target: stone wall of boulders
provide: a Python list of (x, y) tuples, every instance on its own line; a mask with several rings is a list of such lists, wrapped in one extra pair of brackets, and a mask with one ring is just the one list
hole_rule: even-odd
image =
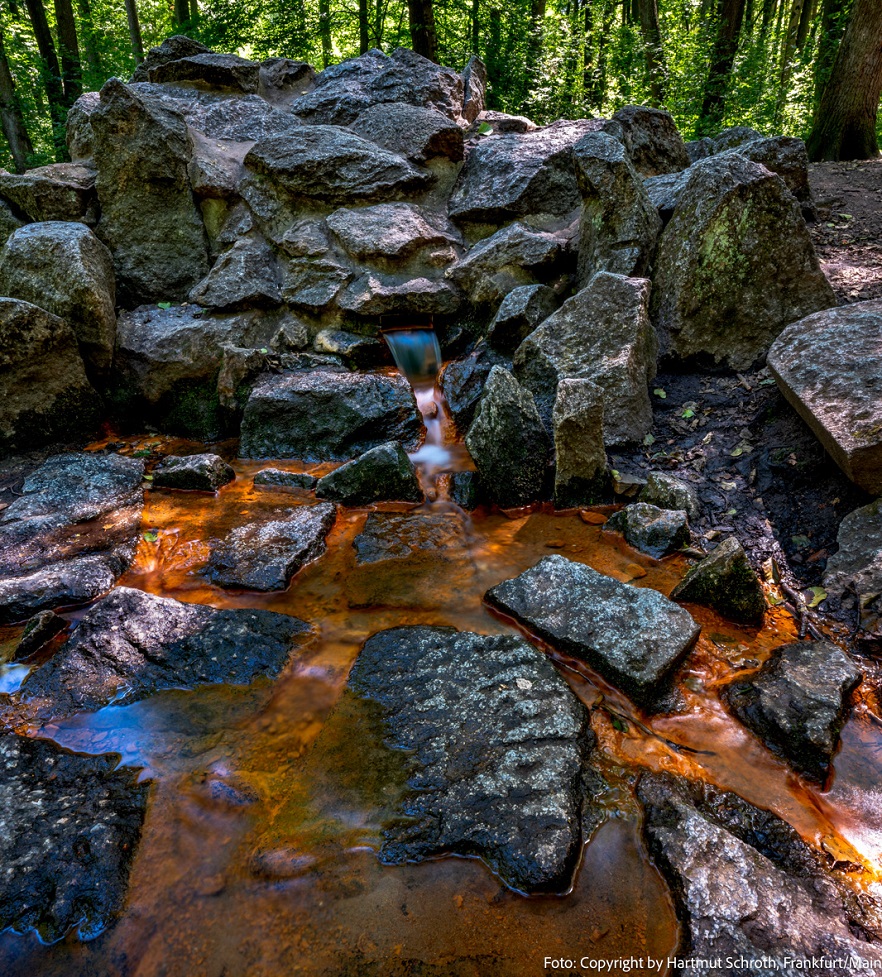
[(0, 453), (89, 432), (103, 414), (123, 426), (155, 428), (204, 440), (240, 435), (245, 456), (343, 460), (393, 440), (412, 448), (421, 426), (414, 400), (391, 379), (362, 372), (389, 362), (379, 331), (388, 324), (433, 324), (449, 359), (441, 384), (492, 501), (515, 506), (553, 495), (560, 506), (589, 502), (604, 488), (606, 447), (642, 441), (653, 424), (648, 390), (660, 358), (740, 369), (760, 360), (785, 326), (836, 303), (815, 256), (803, 215), (812, 215), (805, 152), (800, 140), (764, 137), (744, 127), (686, 145), (667, 112), (629, 105), (611, 119), (563, 120), (539, 128), (527, 119), (484, 110), (486, 71), (476, 58), (460, 74), (400, 48), (389, 56), (376, 50), (316, 74), (309, 65), (281, 58), (258, 63), (209, 51), (195, 41), (175, 36), (151, 52), (129, 83), (114, 79), (78, 100), (67, 121), (71, 162), (0, 176), (0, 356), (3, 362)]

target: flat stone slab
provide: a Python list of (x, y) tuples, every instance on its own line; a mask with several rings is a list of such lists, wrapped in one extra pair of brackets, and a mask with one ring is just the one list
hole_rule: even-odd
[(132, 861), (137, 850), (146, 809), (149, 784), (137, 784), (137, 770), (115, 769), (119, 759), (117, 755), (85, 756), (71, 753), (47, 742), (4, 733), (0, 735), (0, 931), (10, 928), (19, 933), (35, 931), (44, 943), (54, 943), (73, 930), (83, 941), (95, 938), (122, 908)]
[(583, 824), (592, 817), (591, 798), (602, 784), (587, 762), (594, 743), (588, 712), (545, 656), (516, 635), (478, 635), (441, 627), (399, 627), (373, 635), (365, 644), (351, 672), (348, 686), (356, 695), (380, 704), (386, 746), (410, 754), (408, 783), (398, 816), (385, 829), (380, 859), (395, 865), (450, 854), (481, 857), (510, 887), (526, 892), (565, 892), (570, 887), (585, 835)]
[(190, 456), (166, 456), (154, 470), (153, 486), (157, 488), (163, 488), (199, 491), (216, 492), (221, 486), (235, 480), (235, 473), (232, 467), (216, 454), (204, 453)]
[(110, 589), (132, 560), (138, 542), (143, 501), (143, 460), (109, 454), (89, 453), (68, 453), (53, 456), (24, 480), (22, 495), (0, 514), (0, 624), (24, 620), (42, 610), (85, 603)]
[(249, 523), (233, 530), (224, 540), (213, 542), (206, 574), (212, 582), (221, 586), (263, 591), (284, 590), (288, 585), (293, 575), (308, 562), (321, 556), (325, 551), (325, 539), (336, 519), (336, 505), (326, 502), (315, 505), (300, 506), (279, 518)]
[(632, 587), (557, 554), (545, 558), (519, 576), (502, 582), (484, 595), (488, 603), (526, 626), (530, 631), (556, 648), (585, 662), (643, 706), (650, 707), (666, 690), (666, 682), (697, 639), (700, 627), (687, 612), (662, 595), (650, 589)]
[(787, 327), (774, 342), (768, 354), (767, 363), (783, 394), (811, 428), (834, 460), (851, 480), (872, 494), (882, 493), (882, 300), (878, 299), (815, 313)]
[(262, 610), (221, 610), (159, 597), (121, 586), (95, 604), (87, 613), (71, 637), (49, 661), (32, 671), (12, 699), (29, 714), (56, 718), (84, 711), (93, 711), (112, 703), (132, 703), (159, 691), (222, 683), (247, 685), (259, 676), (275, 677), (284, 667), (298, 638), (310, 630), (305, 622), (290, 616)]

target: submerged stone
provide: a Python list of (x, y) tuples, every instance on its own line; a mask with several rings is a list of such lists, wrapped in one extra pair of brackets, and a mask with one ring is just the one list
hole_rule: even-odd
[(321, 478), (316, 487), (316, 497), (329, 499), (350, 506), (366, 505), (381, 501), (422, 502), (423, 494), (414, 465), (399, 442), (389, 442), (371, 449)]
[(67, 629), (69, 625), (66, 620), (51, 610), (46, 610), (40, 612), (26, 622), (24, 631), (13, 653), (12, 661), (21, 661), (27, 659), (41, 648), (54, 637)]
[(35, 932), (44, 943), (56, 943), (73, 930), (80, 940), (91, 940), (107, 928), (123, 907), (131, 865), (138, 847), (147, 806), (149, 783), (137, 783), (137, 771), (118, 767), (118, 755), (88, 756), (74, 754), (47, 742), (0, 732), (0, 930), (12, 929), (15, 933)]
[(671, 593), (672, 600), (694, 603), (712, 608), (724, 616), (739, 623), (760, 626), (764, 618), (766, 603), (761, 583), (750, 564), (742, 546), (735, 537), (728, 537), (710, 554), (690, 569)]
[(391, 865), (451, 854), (480, 857), (511, 887), (527, 893), (568, 891), (587, 832), (582, 825), (598, 818), (590, 802), (602, 783), (587, 762), (594, 743), (588, 713), (545, 656), (516, 636), (504, 635), (485, 636), (438, 627), (404, 627), (383, 631), (367, 640), (350, 674), (349, 687), (356, 695), (380, 704), (386, 746), (409, 753), (408, 791), (400, 803), (399, 817), (385, 828), (380, 858)]
[(613, 514), (605, 524), (605, 530), (621, 532), (628, 544), (654, 558), (659, 559), (690, 543), (690, 533), (686, 511), (660, 508), (644, 502), (636, 502)]
[(253, 480), (253, 485), (283, 490), (309, 490), (314, 489), (318, 481), (316, 476), (303, 472), (293, 472), (272, 468), (267, 468), (256, 473)]
[(12, 699), (29, 714), (57, 718), (85, 711), (94, 711), (109, 704), (132, 703), (159, 691), (219, 683), (248, 684), (260, 676), (277, 677), (289, 658), (297, 638), (309, 630), (308, 625), (294, 617), (261, 610), (221, 610), (159, 597), (121, 586), (96, 603), (83, 618), (73, 635), (50, 660), (32, 671)]
[(166, 456), (154, 470), (153, 484), (154, 488), (164, 488), (216, 492), (219, 488), (235, 479), (235, 472), (232, 467), (216, 454), (205, 453), (188, 456)]
[(321, 556), (326, 551), (325, 539), (336, 519), (336, 507), (328, 502), (315, 505), (298, 506), (281, 518), (252, 522), (232, 530), (225, 539), (213, 542), (205, 575), (218, 586), (264, 591), (284, 590), (288, 585), (293, 575), (308, 562)]
[(589, 567), (557, 555), (546, 557), (517, 577), (504, 581), (484, 594), (486, 602), (523, 624), (533, 633), (556, 648), (585, 662), (644, 707), (649, 707), (667, 691), (666, 683), (696, 641), (700, 628), (688, 613), (657, 592), (624, 584)]

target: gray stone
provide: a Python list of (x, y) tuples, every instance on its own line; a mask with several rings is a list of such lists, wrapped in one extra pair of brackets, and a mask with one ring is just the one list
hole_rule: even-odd
[(463, 95), (462, 118), (469, 123), (473, 123), (484, 110), (488, 83), (488, 73), (486, 65), (479, 56), (472, 54), (462, 74), (463, 82)]
[(559, 650), (585, 662), (643, 706), (649, 708), (667, 692), (668, 680), (694, 644), (701, 629), (688, 613), (656, 591), (630, 586), (557, 554), (545, 558), (519, 576), (503, 582), (485, 594), (485, 601), (526, 626), (529, 631)]
[(643, 502), (636, 502), (613, 514), (607, 521), (603, 529), (608, 531), (621, 532), (629, 545), (654, 558), (659, 559), (689, 544), (691, 538), (686, 511), (660, 508)]
[(313, 490), (319, 480), (316, 476), (303, 472), (294, 472), (272, 468), (266, 468), (255, 474), (253, 481), (255, 487), (260, 486), (278, 490)]
[(743, 723), (774, 749), (778, 750), (801, 772), (822, 781), (826, 776), (848, 713), (850, 695), (862, 679), (861, 672), (845, 653), (828, 641), (793, 642), (777, 648), (758, 672), (742, 680), (737, 679), (723, 688), (723, 699)]
[(344, 288), (337, 298), (337, 303), (343, 311), (370, 316), (395, 315), (454, 315), (459, 309), (462, 299), (458, 290), (447, 282), (423, 277), (411, 278), (405, 275), (388, 275), (370, 272), (358, 277)]
[(243, 457), (299, 458), (308, 461), (346, 460), (391, 440), (400, 441), (407, 450), (416, 449), (422, 437), (423, 426), (412, 388), (402, 375), (363, 374), (317, 369), (308, 373), (294, 372), (263, 376), (252, 391), (243, 416), (240, 450)]
[(448, 362), (444, 367), (439, 378), (439, 384), (450, 412), (460, 432), (465, 433), (473, 421), (477, 407), (492, 368), (498, 365), (510, 370), (511, 362), (507, 357), (491, 348), (487, 343), (481, 342), (464, 358)]
[(51, 610), (44, 610), (35, 615), (27, 621), (21, 637), (12, 655), (12, 661), (24, 661), (41, 649), (51, 640), (69, 628), (69, 622)]
[(18, 450), (29, 450), (42, 444), (71, 439), (94, 433), (99, 424), (102, 408), (100, 399), (87, 378), (75, 335), (68, 323), (32, 304), (14, 299), (0, 298), (0, 456)]
[(388, 346), (383, 339), (373, 336), (368, 336), (335, 329), (326, 329), (319, 332), (315, 337), (313, 344), (316, 351), (338, 357), (349, 366), (356, 369), (367, 369), (392, 364), (392, 357)]
[(882, 493), (882, 307), (882, 300), (878, 299), (816, 313), (788, 326), (773, 343), (766, 361), (782, 393), (802, 417), (846, 475), (864, 489), (874, 494)]
[(506, 295), (488, 329), (487, 342), (494, 349), (510, 355), (528, 335), (557, 309), (559, 303), (556, 293), (548, 286), (538, 284), (516, 287)]
[(377, 446), (322, 477), (316, 487), (316, 497), (335, 501), (347, 506), (361, 506), (383, 501), (423, 502), (423, 494), (415, 468), (400, 443), (394, 441)]
[(674, 476), (661, 472), (650, 472), (644, 485), (640, 492), (639, 501), (662, 509), (679, 510), (685, 511), (692, 522), (700, 518), (701, 510), (697, 489)]
[(483, 503), (484, 497), (479, 474), (475, 471), (462, 471), (451, 473), (449, 487), (449, 496), (451, 501), (464, 510), (471, 511)]
[(205, 279), (190, 292), (189, 301), (211, 309), (223, 311), (265, 307), (273, 308), (281, 304), (281, 273), (272, 250), (262, 239), (246, 238), (237, 241), (230, 250), (221, 255)]
[(100, 94), (94, 91), (85, 93), (79, 97), (69, 111), (66, 120), (66, 141), (71, 160), (75, 163), (90, 163), (94, 152), (93, 137), (90, 118), (91, 114), (100, 102)]
[(464, 155), (463, 132), (460, 126), (446, 115), (433, 109), (404, 103), (380, 103), (367, 108), (351, 123), (350, 128), (359, 135), (389, 151), (400, 155), (413, 162), (421, 163), (433, 158), (442, 157), (455, 163), (461, 161)]
[(525, 116), (511, 115), (503, 112), (492, 110), (484, 110), (475, 120), (478, 126), (483, 124), (491, 127), (492, 131), (497, 134), (517, 134), (534, 131), (538, 128), (535, 123)]
[(21, 495), (0, 514), (0, 624), (21, 621), (42, 610), (86, 603), (110, 589), (132, 560), (139, 538), (143, 501), (143, 460), (96, 453), (70, 453), (52, 456), (24, 480)]
[(733, 150), (745, 158), (763, 165), (770, 171), (780, 176), (790, 192), (802, 204), (811, 206), (812, 196), (809, 183), (808, 160), (805, 144), (801, 139), (785, 136), (778, 136), (771, 138), (758, 138), (746, 141)]
[(514, 357), (514, 374), (533, 393), (543, 420), (551, 430), (551, 415), (558, 385), (561, 379), (590, 379), (604, 390), (604, 435), (608, 446), (640, 441), (653, 427), (648, 385), (655, 376), (657, 343), (648, 312), (650, 287), (648, 281), (600, 272), (584, 288), (541, 324), (518, 348)]
[(601, 388), (589, 380), (565, 379), (558, 384), (552, 419), (554, 438), (555, 466), (555, 480), (554, 497), (555, 507), (561, 509), (599, 502), (608, 483), (603, 427), (604, 409), (604, 395)]
[(644, 834), (650, 854), (672, 890), (681, 926), (680, 946), (677, 955), (683, 967), (698, 959), (709, 962), (702, 972), (720, 977), (748, 977), (752, 974), (795, 976), (828, 973), (832, 962), (850, 959), (867, 961), (868, 969), (878, 969), (881, 959), (878, 944), (865, 941), (866, 913), (860, 911), (853, 889), (835, 880), (820, 855), (800, 838), (794, 829), (770, 812), (759, 810), (737, 796), (699, 782), (689, 782), (668, 774), (645, 773), (638, 782), (637, 795), (644, 807)]
[(205, 572), (211, 582), (219, 586), (261, 591), (286, 590), (294, 574), (307, 563), (320, 557), (326, 550), (325, 540), (336, 519), (336, 507), (328, 502), (315, 505), (304, 505), (274, 514), (275, 518), (251, 522), (232, 530), (222, 541), (212, 541), (211, 554)]
[(729, 537), (719, 544), (715, 550), (690, 569), (671, 593), (671, 599), (707, 606), (717, 611), (723, 616), (739, 623), (761, 626), (764, 618), (766, 603), (762, 587), (741, 545), (735, 537)]
[(318, 315), (325, 311), (333, 305), (342, 289), (353, 280), (353, 273), (349, 266), (341, 264), (335, 257), (295, 259), (289, 262), (284, 270), (282, 285), (282, 297), (285, 303), (298, 309)]
[[(193, 193), (203, 201), (234, 200), (238, 194), (238, 186), (243, 174), (243, 162), (248, 146), (219, 139), (210, 139), (192, 128), (189, 133), (192, 144), (192, 154), (188, 167), (188, 176)], [(203, 204), (203, 215), (207, 225), (211, 224), (208, 206)], [(218, 231), (212, 238), (221, 235)]]
[(410, 756), (406, 794), (398, 803), (398, 816), (385, 830), (380, 856), (385, 863), (396, 864), (450, 854), (480, 857), (511, 887), (523, 892), (568, 892), (590, 823), (599, 820), (590, 800), (603, 784), (588, 764), (594, 740), (587, 712), (548, 660), (520, 638), (508, 635), (484, 636), (437, 627), (403, 627), (381, 632), (367, 641), (350, 673), (349, 688), (358, 696), (380, 706), (381, 735), (386, 745)]
[(689, 170), (652, 177), (644, 179), (643, 187), (650, 202), (656, 209), (664, 225), (667, 223), (673, 215), (680, 196), (691, 175)]
[(0, 737), (0, 927), (20, 934), (35, 932), (42, 943), (51, 944), (63, 939), (73, 930), (79, 940), (90, 941), (104, 931), (123, 910), (131, 865), (137, 852), (148, 802), (149, 782), (138, 783), (138, 771), (119, 767), (119, 755), (89, 756), (74, 754), (42, 739), (32, 739), (3, 732)]
[(97, 188), (102, 217), (96, 232), (113, 253), (119, 296), (124, 305), (185, 299), (191, 288), (208, 273), (207, 243), (202, 219), (191, 190), (187, 170), (192, 151), (185, 121), (178, 115), (148, 103), (116, 79), (109, 80), (101, 90), (100, 103), (91, 116), (98, 173)]
[(136, 68), (132, 78), (133, 82), (148, 82), (150, 71), (159, 66), (182, 58), (211, 53), (210, 49), (197, 40), (181, 35), (173, 35), (163, 41), (161, 45), (150, 48), (145, 58)]
[(287, 102), (304, 94), (313, 87), (316, 75), (314, 68), (306, 62), (280, 57), (276, 57), (261, 61), (259, 76), (259, 93), (269, 100), (275, 102)]
[(181, 456), (167, 455), (153, 471), (153, 488), (161, 488), (215, 492), (222, 486), (234, 480), (235, 473), (232, 467), (216, 454), (204, 453), (195, 455)]
[(0, 252), (0, 293), (37, 305), (67, 321), (76, 335), (85, 361), (99, 373), (106, 373), (112, 361), (116, 328), (114, 268), (111, 254), (87, 227), (79, 223), (47, 222), (27, 225), (14, 232)]
[(662, 223), (643, 186), (643, 182), (630, 160), (623, 144), (612, 136), (602, 132), (595, 132), (585, 136), (574, 145), (573, 154), (582, 200), (579, 254), (579, 283), (585, 287), (596, 272), (603, 271), (634, 277), (648, 275)]
[(841, 595), (851, 589), (861, 598), (874, 598), (882, 593), (882, 498), (847, 514), (840, 525), (837, 537), (838, 551), (828, 558), (823, 586), (832, 594)]
[(683, 359), (702, 357), (738, 369), (747, 368), (766, 353), (773, 340), (787, 324), (835, 303), (835, 297), (819, 266), (799, 205), (781, 180), (762, 166), (732, 153), (701, 161), (693, 166), (672, 217), (659, 240), (653, 279), (653, 318), (660, 335), (662, 352)]
[(272, 136), (257, 143), (245, 158), (245, 167), (268, 179), (273, 187), (296, 198), (303, 198), (338, 205), (360, 200), (376, 200), (427, 189), (432, 179), (431, 174), (418, 170), (402, 156), (379, 148), (373, 143), (345, 129), (327, 125), (303, 126), (284, 135)]
[(25, 225), (25, 222), (16, 217), (9, 205), (4, 201), (0, 200), (0, 248), (2, 248), (12, 234), (17, 230)]
[(651, 107), (628, 105), (613, 114), (612, 121), (620, 125), (623, 131), (623, 140), (635, 169), (644, 176), (653, 176), (682, 170), (690, 166), (690, 159), (683, 141), (669, 112)]
[(731, 150), (764, 137), (757, 130), (745, 125), (738, 125), (724, 129), (711, 140), (714, 155)]
[(249, 684), (259, 676), (276, 677), (288, 661), (296, 640), (309, 631), (308, 625), (294, 617), (261, 610), (219, 610), (200, 604), (183, 603), (121, 586), (97, 602), (86, 614), (69, 640), (48, 662), (31, 671), (12, 700), (31, 715), (56, 718), (98, 709), (110, 704), (133, 703), (165, 689), (193, 688), (205, 684)]
[(58, 221), (94, 223), (95, 171), (90, 167), (75, 163), (59, 163), (31, 169), (23, 174), (12, 174), (0, 169), (0, 199), (7, 202), (16, 216), (39, 222)]
[(147, 80), (154, 83), (194, 84), (213, 89), (221, 89), (248, 94), (258, 92), (260, 64), (229, 54), (218, 54), (205, 52), (178, 58), (147, 68)]
[(492, 366), (473, 421), (469, 428), (465, 441), (488, 497), (502, 508), (512, 508), (529, 505), (542, 499), (547, 474), (548, 438), (530, 392), (519, 385), (511, 373), (500, 366)]
[(358, 209), (340, 209), (327, 216), (327, 225), (350, 256), (363, 261), (382, 260), (397, 261), (410, 258), (422, 251), (445, 251), (448, 263), (457, 256), (450, 246), (462, 244), (461, 236), (445, 219), (429, 213), (416, 205), (405, 203), (386, 203)]

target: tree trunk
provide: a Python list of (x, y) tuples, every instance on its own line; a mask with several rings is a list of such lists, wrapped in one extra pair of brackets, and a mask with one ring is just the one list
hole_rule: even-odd
[(765, 37), (771, 24), (774, 19), (778, 0), (763, 0), (761, 25), (760, 30), (760, 34)]
[(595, 69), (592, 44), (593, 36), (593, 21), (591, 5), (591, 0), (583, 0), (583, 28), (584, 32), (583, 43), (583, 95), (586, 108), (595, 104), (593, 100), (595, 81)]
[(82, 27), (83, 45), (86, 62), (96, 78), (103, 78), (102, 66), (100, 56), (96, 42), (96, 34), (91, 9), (90, 0), (78, 0), (78, 10)]
[(189, 4), (189, 0), (174, 0), (173, 11), (173, 22), (175, 26), (181, 26), (187, 23), (190, 15)]
[(0, 31), (0, 124), (14, 162), (16, 172), (24, 172), (28, 164), (29, 157), (33, 152), (33, 146), (26, 128), (20, 104), (18, 100), (14, 82), (5, 50), (2, 31)]
[(381, 49), (384, 35), (385, 7), (384, 9), (383, 0), (376, 0), (374, 19), (374, 47)]
[(432, 61), (437, 63), (437, 41), (434, 18), (433, 0), (408, 0), (409, 22), (413, 50)]
[(136, 64), (140, 64), (144, 59), (144, 49), (137, 6), (137, 0), (125, 0), (126, 9), (131, 45)]
[(359, 28), (360, 54), (364, 54), (370, 49), (369, 32), (368, 0), (359, 0), (358, 12), (359, 14)]
[(796, 55), (800, 21), (805, 4), (805, 0), (792, 0), (790, 10), (787, 32), (784, 40), (781, 54), (779, 83), (775, 111), (775, 125), (779, 124), (787, 98), (788, 90), (792, 76), (794, 61)]
[(705, 85), (699, 124), (699, 135), (707, 135), (719, 128), (724, 115), (729, 76), (737, 53), (746, 0), (719, 0), (717, 18), (717, 31), (712, 51), (710, 69)]
[(644, 46), (644, 52), (651, 95), (651, 104), (658, 106), (664, 102), (666, 96), (667, 80), (667, 71), (660, 32), (657, 0), (638, 0), (637, 9)]
[(487, 49), (488, 93), (488, 108), (498, 110), (501, 106), (500, 94), (501, 90), (501, 48), (502, 40), (501, 13), (500, 9), (494, 7), (489, 10), (489, 43)]
[(319, 33), (321, 41), (323, 68), (327, 68), (331, 62), (332, 56), (332, 47), (330, 13), (330, 0), (319, 0)]
[(60, 52), (64, 95), (69, 108), (82, 93), (82, 77), (79, 47), (76, 29), (76, 23), (71, 0), (54, 0), (57, 32)]
[(479, 0), (472, 0), (470, 28), (471, 26), (471, 53), (477, 55), (479, 51), (480, 33), (480, 27), (479, 12), (480, 14)]
[(817, 9), (817, 0), (804, 0), (797, 32), (796, 43), (796, 48), (800, 53), (804, 50)]
[(189, 16), (191, 22), (195, 22), (199, 17), (199, 13), (198, 0), (189, 0)]
[(615, 12), (612, 0), (604, 0), (602, 7), (602, 21), (600, 34), (598, 38), (597, 63), (595, 94), (596, 105), (601, 111), (606, 95), (606, 91), (608, 56), (608, 41), (611, 35), (613, 18)]
[(546, 13), (546, 0), (531, 0), (530, 22), (526, 62), (526, 80), (524, 105), (525, 111), (530, 94), (538, 87), (541, 70), (541, 62), (543, 47), (543, 41), (544, 21)]
[(851, 17), (839, 47), (830, 77), (823, 94), (813, 129), (806, 144), (812, 161), (866, 159), (880, 155), (876, 132), (876, 122), (882, 87), (882, 4), (877, 0), (854, 0)]
[(823, 0), (818, 48), (815, 55), (813, 73), (814, 95), (814, 111), (816, 116), (824, 89), (829, 78), (836, 55), (847, 21), (847, 8), (849, 0)]
[(60, 69), (53, 39), (49, 29), (45, 11), (41, 0), (26, 0), (27, 9), (32, 25), (42, 63), (42, 74), (48, 100), (52, 127), (52, 137), (57, 161), (67, 160), (65, 125), (68, 107), (65, 97)]

